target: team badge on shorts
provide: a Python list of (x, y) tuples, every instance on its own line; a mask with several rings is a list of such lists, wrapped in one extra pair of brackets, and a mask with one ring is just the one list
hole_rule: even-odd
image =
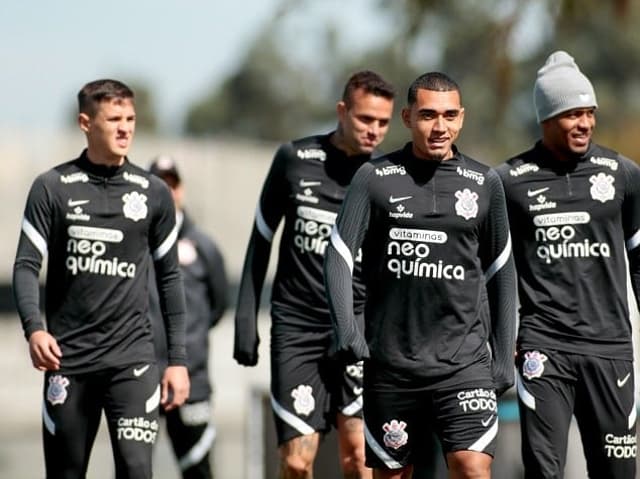
[(529, 351), (525, 353), (524, 358), (525, 358), (522, 367), (522, 373), (526, 378), (530, 380), (539, 377), (543, 374), (544, 370), (544, 363), (548, 358), (547, 356), (537, 351)]
[(603, 203), (614, 198), (615, 194), (615, 188), (613, 184), (615, 180), (613, 176), (602, 173), (597, 174), (599, 175), (594, 175), (589, 178), (589, 180), (592, 185), (590, 191), (592, 198)]
[(123, 203), (124, 201), (123, 210), (124, 216), (136, 222), (142, 219), (146, 218), (148, 210), (146, 203), (147, 199), (146, 195), (133, 191), (133, 192), (124, 194), (122, 197)]
[(53, 405), (59, 404), (63, 404), (67, 397), (68, 393), (66, 389), (70, 382), (66, 377), (58, 375), (54, 375), (49, 378), (49, 385), (47, 389), (47, 400)]
[(381, 427), (385, 432), (383, 439), (385, 446), (394, 449), (398, 449), (406, 444), (408, 440), (408, 435), (405, 429), (407, 425), (404, 421), (398, 421), (394, 419), (387, 423), (386, 423)]
[(294, 400), (293, 406), (297, 414), (308, 416), (315, 408), (315, 400), (312, 394), (312, 387), (308, 385), (300, 385), (290, 393)]
[(469, 190), (470, 189), (466, 188), (461, 191), (459, 190), (455, 192), (455, 196), (458, 200), (455, 205), (456, 214), (467, 220), (477, 217), (478, 211), (478, 203), (477, 205), (478, 194)]

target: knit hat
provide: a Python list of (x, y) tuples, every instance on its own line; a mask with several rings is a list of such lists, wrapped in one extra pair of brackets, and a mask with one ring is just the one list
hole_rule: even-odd
[(154, 158), (149, 168), (149, 172), (164, 179), (167, 177), (172, 177), (176, 183), (181, 183), (181, 177), (179, 173), (174, 159), (167, 155), (160, 155)]
[(579, 69), (573, 58), (567, 53), (563, 51), (556, 51), (549, 56), (542, 68), (538, 70), (537, 77), (534, 87), (534, 102), (538, 123), (566, 111), (576, 108), (582, 108), (597, 107), (596, 96), (592, 85), (589, 80)]

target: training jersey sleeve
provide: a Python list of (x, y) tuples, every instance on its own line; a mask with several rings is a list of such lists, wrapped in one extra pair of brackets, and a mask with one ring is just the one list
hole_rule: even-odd
[(324, 277), (335, 340), (334, 346), (347, 362), (353, 362), (369, 357), (369, 352), (363, 332), (359, 330), (354, 312), (353, 297), (353, 278), (354, 260), (358, 251), (364, 240), (370, 217), (370, 203), (368, 189), (368, 179), (374, 170), (371, 164), (366, 163), (359, 169), (346, 193), (345, 199), (331, 234), (330, 242), (327, 248), (324, 263)]
[(149, 246), (154, 262), (158, 290), (161, 309), (167, 336), (168, 362), (169, 366), (178, 365), (186, 365), (185, 326), (185, 306), (184, 293), (177, 252), (177, 242), (178, 230), (175, 219), (176, 218), (173, 200), (167, 187), (163, 183), (158, 185), (159, 206), (155, 212), (149, 234)]
[(629, 264), (629, 270), (632, 287), (637, 306), (640, 300), (640, 168), (636, 163), (622, 156), (620, 164), (624, 169), (625, 175), (625, 193), (622, 208), (622, 217), (624, 234)]
[(51, 227), (50, 223), (52, 216), (51, 207), (43, 176), (35, 180), (28, 195), (13, 270), (13, 292), (15, 302), (25, 335), (27, 339), (35, 331), (45, 329), (44, 321), (40, 314), (39, 281), (39, 276), (43, 261), (48, 252), (48, 240)]
[(514, 384), (514, 370), (513, 366), (515, 347), (516, 309), (516, 281), (514, 260), (512, 254), (511, 242), (504, 190), (500, 179), (495, 171), (490, 170), (487, 176), (488, 186), (490, 193), (489, 213), (483, 226), (484, 230), (481, 234), (480, 256), (485, 277), (491, 318), (490, 345), (493, 356), (493, 374), (497, 391), (501, 393)]
[(255, 215), (254, 224), (245, 257), (237, 303), (235, 322), (234, 349), (234, 357), (239, 364), (249, 366), (257, 365), (259, 338), (257, 327), (257, 316), (260, 303), (260, 298), (268, 266), (274, 234), (285, 212), (285, 206), (289, 188), (286, 179), (286, 167), (288, 160), (293, 153), (291, 144), (281, 145), (276, 153), (262, 189)]

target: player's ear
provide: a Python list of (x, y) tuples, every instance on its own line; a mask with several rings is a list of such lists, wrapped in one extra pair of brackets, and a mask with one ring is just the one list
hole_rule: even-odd
[(401, 112), (402, 121), (407, 128), (411, 129), (411, 109), (409, 108), (403, 108)]
[(79, 113), (78, 118), (78, 124), (81, 130), (87, 133), (89, 129), (91, 120), (88, 114), (84, 113)]

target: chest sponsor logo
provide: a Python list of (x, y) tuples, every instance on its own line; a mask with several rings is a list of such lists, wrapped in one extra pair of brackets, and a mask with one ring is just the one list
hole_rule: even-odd
[(457, 167), (456, 170), (457, 174), (465, 178), (471, 179), (471, 180), (476, 182), (479, 185), (483, 185), (485, 180), (485, 176), (483, 173), (465, 168)]
[(320, 149), (305, 149), (301, 150), (298, 150), (297, 153), (298, 158), (303, 159), (315, 159), (325, 163), (326, 159), (326, 152)]
[(604, 166), (609, 168), (613, 171), (617, 171), (618, 167), (618, 163), (619, 162), (614, 159), (602, 157), (591, 157), (590, 160), (591, 163), (594, 164), (601, 166)]
[(81, 206), (88, 204), (91, 200), (74, 200), (69, 197), (67, 204), (68, 208), (73, 208), (71, 212), (67, 212), (66, 219), (73, 221), (83, 221), (85, 222), (90, 221), (91, 217), (83, 211)]
[(122, 196), (123, 204), (123, 213), (125, 217), (136, 222), (147, 217), (148, 210), (147, 205), (147, 196), (136, 191), (133, 192), (127, 193)]
[(578, 225), (588, 225), (591, 220), (589, 212), (572, 212), (538, 215), (533, 217), (533, 222), (536, 227), (534, 234), (537, 245), (536, 256), (549, 265), (554, 260), (569, 258), (592, 258), (596, 257), (607, 258), (611, 257), (611, 246), (605, 242), (594, 242), (588, 238), (579, 238)]
[(526, 163), (514, 168), (509, 171), (510, 176), (516, 177), (535, 172), (539, 171), (540, 168), (535, 164), (531, 163)]
[(296, 199), (301, 202), (316, 204), (319, 203), (319, 198), (315, 196), (312, 187), (319, 186), (322, 184), (320, 181), (309, 181), (301, 179), (299, 182), (299, 186), (303, 189), (301, 193), (296, 193)]
[(127, 278), (135, 278), (136, 264), (121, 260), (117, 257), (108, 257), (108, 243), (121, 243), (124, 239), (124, 234), (120, 230), (72, 225), (67, 230), (69, 237), (67, 243), (65, 264), (68, 271), (74, 276), (82, 273)]
[(148, 189), (149, 185), (149, 181), (146, 177), (139, 175), (133, 174), (125, 171), (123, 176), (125, 180), (131, 183), (136, 184), (140, 186), (145, 189)]
[(454, 195), (457, 199), (455, 206), (455, 210), (457, 215), (462, 217), (467, 220), (477, 217), (478, 211), (478, 205), (477, 201), (479, 197), (477, 193), (476, 193), (466, 188), (465, 189), (456, 191)]
[(70, 198), (67, 203), (70, 208), (77, 207), (75, 206), (80, 206), (86, 204), (90, 202), (90, 200), (73, 200)]
[(390, 166), (387, 166), (375, 169), (375, 173), (379, 176), (398, 175), (406, 175), (406, 170), (404, 166), (400, 165), (394, 165)]
[(615, 196), (615, 188), (613, 184), (615, 180), (613, 176), (602, 173), (590, 177), (589, 180), (592, 185), (590, 189), (590, 193), (592, 198), (603, 203), (613, 199)]
[(396, 209), (388, 212), (389, 217), (397, 219), (402, 218), (409, 219), (414, 217), (413, 213), (409, 211), (406, 211), (406, 207), (401, 203), (414, 197), (412, 196), (407, 196), (395, 197), (391, 195), (388, 200), (390, 204), (397, 204), (394, 209)]
[(446, 232), (438, 231), (414, 229), (392, 228), (389, 232), (389, 241), (387, 245), (387, 268), (398, 280), (404, 276), (410, 276), (424, 278), (455, 280), (465, 280), (465, 271), (462, 265), (446, 263), (442, 260), (430, 260), (431, 248), (435, 245), (445, 244), (448, 239)]
[(66, 184), (71, 184), (80, 182), (85, 183), (89, 182), (89, 178), (87, 174), (82, 172), (78, 172), (68, 175), (61, 175), (60, 178), (61, 183)]
[(382, 428), (384, 432), (383, 441), (386, 447), (396, 450), (407, 444), (408, 440), (408, 434), (405, 430), (407, 426), (406, 422), (394, 419), (389, 422), (383, 424)]
[(557, 203), (553, 201), (549, 201), (544, 195), (540, 194), (536, 197), (536, 204), (529, 204), (529, 211), (539, 211), (549, 209), (553, 209), (557, 208)]

